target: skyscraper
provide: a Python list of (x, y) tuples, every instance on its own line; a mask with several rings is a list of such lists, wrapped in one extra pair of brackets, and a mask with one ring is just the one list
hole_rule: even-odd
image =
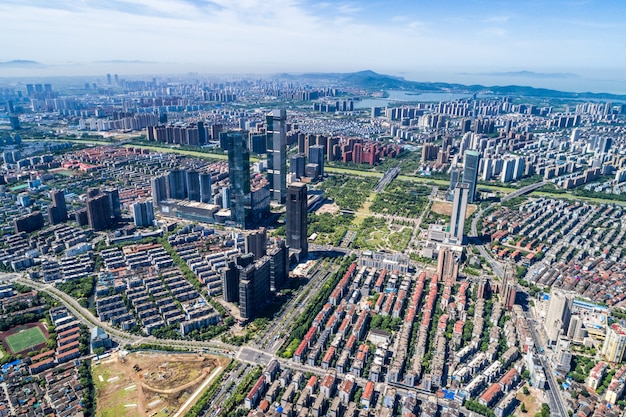
[(250, 220), (249, 221), (251, 206), (250, 183), (250, 154), (246, 144), (246, 135), (241, 132), (229, 132), (227, 136), (228, 146), (228, 154), (229, 176), (231, 190), (230, 193), (230, 201), (231, 219), (238, 227), (245, 228), (249, 226)]
[(66, 203), (65, 199), (65, 195), (63, 190), (55, 190), (51, 192), (52, 205), (48, 209), (48, 218), (50, 223), (54, 225), (60, 223), (67, 221), (68, 216)]
[(264, 228), (260, 228), (260, 229), (248, 232), (245, 235), (245, 252), (253, 254), (256, 261), (266, 255), (267, 237), (267, 233)]
[(470, 189), (469, 184), (462, 182), (457, 184), (454, 193), (453, 204), (451, 216), (449, 235), (449, 240), (462, 245), (463, 239), (464, 226), (469, 195), (469, 191)]
[(148, 201), (143, 202), (138, 202), (133, 204), (132, 207), (134, 222), (137, 227), (145, 227), (152, 226), (154, 222), (154, 211), (152, 202)]
[(268, 179), (270, 186), (271, 200), (283, 204), (285, 203), (287, 185), (286, 184), (287, 165), (286, 152), (287, 145), (286, 142), (286, 110), (285, 109), (275, 110), (266, 118), (267, 128), (267, 149)]
[(309, 146), (308, 153), (308, 160), (309, 164), (318, 164), (317, 176), (324, 176), (324, 147), (321, 145), (315, 145)]
[(152, 199), (154, 204), (157, 205), (163, 200), (167, 199), (167, 176), (163, 175), (151, 179)]
[(602, 347), (602, 354), (606, 357), (607, 361), (614, 363), (618, 363), (622, 361), (626, 348), (626, 329), (617, 323), (614, 323), (607, 327), (606, 337)]
[(262, 308), (268, 300), (270, 295), (270, 258), (266, 256), (253, 264), (245, 267), (238, 267), (239, 275), (239, 304), (241, 317), (245, 319), (253, 319), (258, 315)]
[(289, 267), (289, 252), (284, 240), (280, 240), (268, 251), (268, 255), (270, 258), (270, 289), (273, 291), (277, 291), (284, 287), (287, 279)]
[(229, 302), (239, 302), (239, 274), (238, 270), (237, 265), (234, 259), (231, 259), (227, 264), (225, 268), (221, 271), (222, 283), (222, 292), (224, 301)]
[(114, 223), (121, 219), (121, 204), (119, 194), (119, 190), (116, 188), (108, 188), (104, 190), (104, 193), (107, 197), (108, 202), (109, 206), (109, 211), (110, 215), (113, 219), (112, 223)]
[(454, 196), (454, 191), (456, 187), (456, 184), (459, 182), (460, 178), (460, 171), (458, 167), (454, 166), (453, 165), (450, 169), (450, 186), (448, 191), (446, 195), (446, 199), (449, 201), (452, 201)]
[(571, 306), (572, 300), (570, 295), (557, 290), (553, 290), (550, 295), (550, 300), (544, 323), (544, 327), (546, 334), (548, 343), (551, 345), (557, 342), (559, 335), (568, 330), (571, 313)]
[(199, 173), (200, 185), (200, 201), (204, 203), (212, 203), (213, 200), (212, 195), (212, 189), (211, 174), (207, 172), (207, 173)]
[(463, 166), (463, 182), (468, 183), (469, 185), (469, 197), (468, 202), (473, 203), (475, 199), (476, 195), (476, 188), (478, 176), (478, 172), (480, 160), (480, 153), (476, 151), (472, 150), (467, 150), (464, 155)]
[(306, 156), (301, 153), (290, 156), (290, 173), (294, 173), (297, 178), (303, 178), (305, 174)]
[(86, 202), (88, 221), (90, 228), (96, 231), (106, 230), (111, 225), (111, 215), (108, 196), (105, 194), (98, 194), (88, 198)]
[(167, 191), (167, 197), (173, 199), (184, 200), (187, 196), (187, 192), (186, 175), (185, 171), (176, 169), (171, 171), (170, 171), (167, 177), (166, 187)]
[(307, 186), (303, 183), (297, 182), (290, 184), (288, 189), (286, 207), (286, 225), (287, 245), (297, 253), (297, 257), (299, 261), (306, 259), (308, 254), (307, 216)]
[(200, 177), (198, 171), (190, 170), (186, 172), (188, 195), (188, 199), (191, 201), (195, 201), (200, 202)]

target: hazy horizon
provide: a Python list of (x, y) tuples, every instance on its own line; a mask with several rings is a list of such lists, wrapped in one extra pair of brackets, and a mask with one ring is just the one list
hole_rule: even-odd
[(79, 2), (68, 0), (33, 0), (27, 3), (20, 0), (4, 0), (0, 5), (3, 22), (0, 35), (9, 41), (0, 53), (0, 61), (29, 60), (45, 63), (46, 69), (0, 67), (0, 76), (93, 75), (115, 73), (126, 76), (138, 74), (170, 74), (192, 72), (215, 74), (261, 74), (317, 72), (352, 72), (368, 69), (417, 81), (459, 82), (477, 80), (486, 85), (510, 85), (506, 75), (492, 75), (497, 72), (575, 73), (577, 78), (508, 77), (525, 85), (574, 91), (626, 93), (624, 74), (626, 56), (615, 49), (617, 45), (626, 45), (626, 3), (595, 0), (531, 0), (522, 3), (481, 0), (452, 0), (445, 2), (420, 2), (412, 0), (372, 0), (331, 2), (312, 0), (86, 0)]

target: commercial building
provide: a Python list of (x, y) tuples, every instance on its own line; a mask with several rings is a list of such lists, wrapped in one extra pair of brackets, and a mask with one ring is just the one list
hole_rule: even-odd
[(289, 246), (290, 250), (295, 252), (298, 260), (303, 260), (307, 258), (308, 252), (307, 217), (307, 186), (303, 183), (297, 182), (289, 185), (286, 206), (286, 224), (287, 246)]
[(544, 328), (548, 343), (551, 345), (555, 344), (561, 334), (567, 330), (569, 325), (571, 314), (571, 308), (572, 300), (570, 295), (561, 291), (553, 290), (550, 295), (550, 300), (544, 323)]
[(247, 142), (246, 135), (242, 132), (227, 132), (228, 152), (228, 159), (230, 188), (230, 201), (231, 219), (237, 226), (245, 229), (250, 223), (251, 200), (250, 189), (250, 153), (246, 146)]
[(468, 199), (469, 203), (473, 203), (476, 197), (476, 188), (478, 176), (478, 172), (480, 161), (480, 153), (476, 151), (472, 150), (467, 150), (464, 155), (463, 162), (463, 182), (469, 184), (469, 197)]
[(287, 154), (286, 123), (286, 110), (282, 109), (276, 110), (266, 117), (267, 153), (268, 172), (267, 176), (270, 188), (271, 200), (283, 204), (285, 203), (287, 183), (286, 184), (287, 165), (286, 152)]
[(453, 204), (450, 224), (449, 237), (448, 239), (451, 243), (462, 244), (463, 240), (464, 227), (467, 207), (471, 190), (471, 185), (467, 183), (463, 182), (461, 183), (457, 183), (454, 192)]

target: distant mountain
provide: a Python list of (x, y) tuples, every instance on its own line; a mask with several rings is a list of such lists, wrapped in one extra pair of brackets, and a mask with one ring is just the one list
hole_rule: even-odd
[(30, 60), (12, 60), (10, 61), (0, 62), (0, 68), (35, 68), (39, 67), (44, 69), (45, 65), (39, 62)]
[[(391, 89), (421, 92), (445, 92), (468, 93), (478, 93), (500, 95), (511, 95), (531, 97), (538, 97), (572, 99), (593, 99), (626, 100), (626, 95), (618, 95), (606, 93), (598, 93), (584, 92), (578, 93), (516, 85), (500, 86), (467, 85), (441, 82), (420, 82), (406, 80), (402, 77), (380, 74), (370, 70), (349, 73), (330, 73), (280, 74), (276, 75), (277, 78), (290, 79), (331, 80), (340, 84), (342, 83), (372, 91)], [(516, 74), (525, 74), (530, 77), (530, 74), (541, 74), (528, 71), (521, 71)], [(551, 76), (577, 76), (574, 74), (556, 73)], [(545, 76), (550, 74), (542, 74)]]

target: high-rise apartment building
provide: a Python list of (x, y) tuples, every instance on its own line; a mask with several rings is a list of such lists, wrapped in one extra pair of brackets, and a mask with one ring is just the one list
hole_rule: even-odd
[(112, 224), (120, 220), (122, 216), (121, 213), (121, 204), (119, 194), (119, 190), (116, 188), (108, 188), (103, 190), (103, 192), (107, 197), (109, 208), (110, 215), (113, 219), (112, 220)]
[(199, 202), (200, 200), (200, 177), (198, 172), (194, 170), (186, 171), (186, 178), (187, 184), (188, 198), (190, 201), (194, 201)]
[(476, 190), (480, 160), (480, 153), (476, 151), (472, 150), (468, 150), (464, 152), (463, 165), (463, 182), (468, 183), (469, 185), (469, 197), (468, 202), (473, 203), (476, 197)]
[(64, 191), (62, 190), (55, 190), (51, 192), (52, 205), (48, 207), (48, 218), (50, 223), (54, 225), (60, 223), (67, 221), (68, 215)]
[(291, 250), (295, 251), (299, 261), (306, 259), (308, 254), (307, 216), (307, 186), (303, 183), (297, 182), (291, 184), (288, 188), (286, 206), (286, 225), (287, 245)]
[(154, 222), (154, 212), (153, 203), (150, 201), (143, 202), (138, 202), (133, 204), (132, 207), (134, 222), (137, 227), (145, 227), (152, 226)]
[(90, 228), (96, 231), (106, 230), (111, 224), (111, 214), (108, 195), (104, 194), (98, 194), (88, 198), (86, 202), (88, 221)]
[(602, 347), (602, 354), (606, 357), (607, 361), (614, 363), (618, 363), (622, 361), (626, 348), (626, 329), (618, 323), (614, 323), (607, 327), (606, 337)]
[(151, 179), (152, 199), (154, 204), (157, 205), (162, 201), (167, 199), (167, 176), (162, 174), (161, 176), (155, 177)]
[(212, 186), (211, 173), (208, 172), (199, 174), (200, 186), (200, 201), (204, 203), (212, 203), (213, 199), (212, 194)]
[(241, 132), (229, 132), (227, 136), (228, 146), (228, 154), (229, 176), (231, 190), (230, 193), (230, 200), (231, 220), (239, 227), (244, 228), (249, 227), (251, 206), (250, 183), (250, 154), (247, 148), (247, 135)]
[(271, 200), (283, 204), (285, 203), (287, 183), (286, 185), (287, 164), (286, 121), (286, 110), (282, 109), (278, 110), (274, 110), (266, 119), (267, 150), (268, 178), (271, 196)]
[(186, 172), (182, 170), (176, 169), (171, 171), (170, 171), (167, 177), (166, 187), (167, 193), (167, 198), (183, 200), (187, 197), (187, 183)]

